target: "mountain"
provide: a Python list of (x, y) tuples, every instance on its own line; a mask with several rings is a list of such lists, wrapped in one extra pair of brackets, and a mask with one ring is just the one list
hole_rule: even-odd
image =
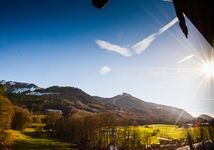
[(112, 109), (107, 107), (102, 103), (103, 102), (98, 101), (91, 96), (80, 89), (72, 87), (62, 87), (54, 86), (47, 88), (42, 88), (37, 86), (33, 84), (24, 83), (9, 81), (8, 82), (4, 81), (0, 81), (0, 84), (4, 86), (5, 91), (7, 95), (12, 102), (17, 105), (23, 105), (32, 111), (41, 112), (45, 112), (43, 111), (50, 108), (53, 109), (58, 109), (63, 110), (64, 113), (69, 113), (72, 109), (72, 111), (77, 110), (85, 110), (92, 113), (96, 112), (109, 111)]
[(22, 83), (18, 82), (8, 81), (8, 82), (4, 80), (2, 80), (1, 82), (0, 80), (0, 84), (3, 85), (7, 93), (13, 93), (17, 94), (22, 93), (32, 92), (38, 89), (40, 89), (39, 87), (33, 84), (26, 83)]
[(198, 117), (197, 118), (198, 121), (201, 122), (214, 122), (214, 118), (211, 117), (205, 114), (203, 114)]
[(1, 82), (0, 80), (0, 84), (4, 86), (5, 90), (6, 93), (11, 94), (20, 94), (28, 96), (35, 96), (39, 97), (46, 96), (54, 98), (67, 99), (78, 100), (91, 103), (97, 100), (95, 100), (95, 99), (80, 89), (72, 87), (65, 87), (53, 86), (45, 89), (37, 86), (34, 84), (24, 83), (9, 81), (8, 82), (3, 80)]
[(147, 122), (151, 122), (151, 123), (155, 122), (164, 123), (168, 122), (169, 123), (182, 121), (183, 122), (188, 121), (193, 119), (193, 117), (185, 111), (181, 109), (173, 107), (163, 105), (152, 103), (146, 102), (137, 98), (132, 96), (132, 95), (125, 93), (123, 93), (123, 94), (115, 96), (116, 97), (108, 98), (94, 97), (94, 98), (103, 102), (109, 105), (111, 105), (116, 106), (116, 107), (125, 109), (125, 110), (130, 112), (140, 120), (141, 120), (142, 123)]
[(190, 121), (194, 118), (192, 116), (183, 110), (178, 108), (157, 104), (147, 102), (134, 97), (128, 93), (124, 93), (111, 98), (104, 98), (96, 96), (92, 96), (78, 88), (72, 87), (64, 87), (54, 86), (47, 88), (43, 88), (39, 87), (34, 84), (24, 83), (9, 81), (0, 81), (0, 84), (4, 86), (5, 91), (10, 100), (16, 105), (20, 105), (26, 107), (32, 111), (39, 113), (43, 113), (47, 109), (55, 109), (62, 110), (64, 114), (77, 113), (81, 114), (84, 113), (89, 113), (91, 114), (103, 112), (109, 112), (116, 113), (119, 117), (123, 117), (125, 118), (129, 117), (133, 118), (138, 124), (155, 123), (167, 123), (174, 124), (177, 122), (181, 123)]

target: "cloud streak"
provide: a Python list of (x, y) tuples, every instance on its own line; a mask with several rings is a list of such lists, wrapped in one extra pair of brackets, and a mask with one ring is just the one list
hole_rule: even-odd
[(110, 43), (110, 42), (102, 40), (97, 40), (95, 41), (98, 46), (102, 49), (106, 49), (106, 50), (114, 52), (127, 57), (130, 56), (132, 56), (132, 52), (133, 50), (136, 54), (140, 54), (144, 52), (154, 41), (158, 36), (162, 34), (178, 22), (178, 18), (177, 17), (175, 18), (167, 24), (161, 28), (156, 32), (152, 34), (138, 42), (129, 47), (124, 47), (114, 44)]
[(119, 46), (120, 45), (113, 44), (109, 42), (101, 40), (96, 40), (97, 45), (102, 49), (105, 49), (119, 54), (127, 57), (132, 55), (129, 49), (128, 48)]
[(172, 4), (173, 0), (162, 0), (165, 2), (171, 2)]
[(160, 28), (158, 32), (152, 34), (147, 37), (139, 42), (135, 44), (131, 47), (135, 52), (136, 54), (140, 54), (146, 50), (152, 43), (157, 37), (166, 31), (171, 27), (178, 22), (178, 18), (177, 17), (175, 18), (170, 22), (161, 28)]
[(187, 61), (193, 58), (194, 56), (195, 55), (190, 55), (182, 59), (177, 62), (179, 64)]
[(102, 76), (103, 75), (107, 74), (111, 72), (111, 68), (108, 66), (103, 66), (100, 70), (99, 72)]
[(156, 32), (155, 34), (152, 34), (146, 38), (137, 43), (132, 46), (132, 49), (136, 52), (134, 53), (140, 54), (151, 45), (151, 44), (157, 37), (158, 36)]

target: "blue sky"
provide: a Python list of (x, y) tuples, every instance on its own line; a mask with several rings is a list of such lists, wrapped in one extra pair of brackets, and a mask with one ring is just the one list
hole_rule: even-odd
[[(211, 48), (189, 21), (187, 19), (190, 34), (187, 40), (181, 31), (177, 22), (172, 25), (166, 26), (176, 17), (173, 5), (174, 4), (160, 0), (122, 0), (111, 0), (106, 7), (102, 10), (97, 9), (92, 6), (90, 0), (6, 0), (0, 0), (0, 60), (1, 68), (0, 79), (34, 83), (42, 87), (46, 87), (54, 85), (69, 86), (79, 87), (91, 95), (95, 95), (109, 97), (125, 92), (129, 93), (144, 100), (183, 108), (195, 116), (202, 113), (214, 114), (213, 105), (213, 95), (206, 92), (207, 86), (198, 86), (205, 75), (200, 73), (193, 73), (196, 75), (190, 78), (188, 68), (198, 68), (197, 57), (208, 57)], [(163, 32), (159, 32), (162, 27), (166, 27)], [(137, 51), (137, 43), (140, 47), (140, 51)], [(184, 62), (178, 64), (183, 58)], [(129, 53), (123, 54), (124, 50)], [(148, 44), (146, 48), (144, 43)], [(100, 45), (97, 41), (101, 41)]]

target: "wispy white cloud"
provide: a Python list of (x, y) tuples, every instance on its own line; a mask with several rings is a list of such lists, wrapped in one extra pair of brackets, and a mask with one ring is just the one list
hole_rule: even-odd
[(122, 55), (127, 57), (132, 55), (129, 49), (128, 48), (119, 46), (120, 45), (113, 44), (109, 42), (101, 40), (96, 40), (97, 45), (101, 48), (104, 49), (114, 52), (115, 52)]
[(105, 75), (103, 74), (107, 74), (111, 72), (111, 68), (108, 66), (103, 66), (102, 68), (101, 66), (100, 72), (99, 70), (100, 74)]
[(140, 54), (146, 50), (144, 49), (147, 49), (156, 38), (160, 35), (166, 31), (171, 27), (178, 22), (178, 18), (177, 17), (175, 18), (170, 22), (161, 28), (160, 29), (159, 31), (150, 35), (144, 39), (139, 42), (135, 44), (131, 47), (135, 52), (135, 53)]
[(158, 35), (162, 34), (164, 32), (174, 25), (178, 22), (178, 18), (177, 17), (175, 18), (167, 24), (160, 29), (158, 33)]
[(165, 2), (173, 2), (173, 0), (162, 0)]
[(189, 60), (193, 58), (194, 56), (195, 55), (190, 55), (182, 59), (177, 62), (179, 64)]
[(132, 49), (134, 49), (135, 53), (140, 54), (151, 45), (152, 42), (156, 39), (157, 35), (157, 33), (153, 34), (152, 34), (146, 38), (137, 43), (132, 46)]
[(111, 43), (106, 41), (100, 40), (96, 40), (97, 45), (101, 48), (104, 49), (115, 52), (124, 56), (132, 56), (131, 48), (136, 54), (140, 54), (146, 50), (152, 43), (157, 37), (166, 31), (171, 27), (178, 22), (178, 18), (177, 17), (175, 18), (167, 24), (161, 28), (156, 32), (150, 35), (144, 39), (129, 47), (122, 47), (118, 45), (114, 44)]

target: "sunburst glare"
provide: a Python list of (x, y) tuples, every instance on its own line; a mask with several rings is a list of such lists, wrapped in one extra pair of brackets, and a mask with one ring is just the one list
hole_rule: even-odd
[(212, 60), (211, 62), (206, 63), (202, 66), (202, 70), (207, 76), (208, 74), (208, 76), (213, 78), (214, 76), (214, 63)]

